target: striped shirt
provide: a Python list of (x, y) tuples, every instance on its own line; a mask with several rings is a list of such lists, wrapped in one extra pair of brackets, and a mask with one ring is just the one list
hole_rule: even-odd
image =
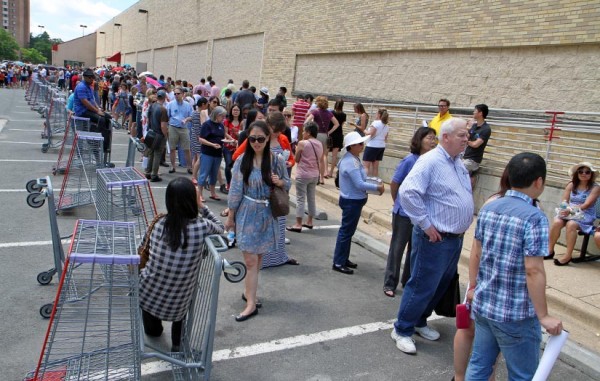
[(292, 106), (292, 110), (294, 115), (293, 120), (293, 125), (299, 127), (303, 126), (306, 118), (306, 115), (310, 107), (310, 104), (302, 100), (297, 100)]
[(474, 206), (469, 175), (458, 154), (454, 159), (439, 144), (436, 148), (421, 156), (417, 161), (408, 175), (403, 181), (398, 194), (403, 209), (414, 224), (424, 230), (433, 225), (438, 232), (460, 234), (464, 233), (470, 225), (473, 219)]
[(482, 244), (482, 250), (473, 303), (473, 312), (496, 322), (510, 322), (522, 320), (536, 316), (533, 304), (528, 293), (524, 258), (528, 256), (543, 256), (548, 254), (549, 232), (548, 219), (542, 211), (533, 205), (530, 197), (518, 191), (508, 190), (506, 195), (485, 205), (479, 213), (475, 236)]

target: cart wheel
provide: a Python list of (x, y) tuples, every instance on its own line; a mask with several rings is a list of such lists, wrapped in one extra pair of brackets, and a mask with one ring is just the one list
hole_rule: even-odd
[(233, 283), (237, 283), (241, 281), (245, 278), (246, 274), (246, 267), (244, 263), (237, 261), (233, 261), (235, 262), (230, 262), (230, 266), (235, 270), (238, 272), (234, 274), (226, 272), (224, 272), (224, 276), (229, 282)]
[(26, 183), (26, 189), (28, 193), (38, 192), (42, 189), (41, 185), (38, 184), (36, 179), (32, 179)]
[(49, 148), (49, 147), (47, 143), (43, 143), (41, 149), (42, 153), (47, 153)]
[(38, 274), (37, 279), (38, 283), (42, 285), (48, 285), (52, 280), (52, 273), (47, 271), (45, 271)]
[(41, 198), (40, 200), (39, 195), (40, 197), (41, 193), (35, 192), (28, 195), (26, 200), (28, 205), (33, 208), (38, 208), (44, 205), (45, 201), (45, 198)]
[(42, 318), (49, 319), (52, 313), (53, 304), (51, 303), (43, 305), (40, 309), (39, 312)]

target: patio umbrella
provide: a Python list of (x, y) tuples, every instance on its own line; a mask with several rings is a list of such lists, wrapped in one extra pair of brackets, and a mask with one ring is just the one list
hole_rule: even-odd
[(153, 73), (149, 71), (145, 71), (139, 74), (137, 75), (140, 76), (153, 76)]
[(146, 82), (151, 85), (155, 87), (156, 88), (158, 88), (162, 86), (157, 80), (151, 77), (146, 77)]
[(121, 72), (125, 69), (122, 67), (116, 67), (112, 69), (112, 71), (117, 72)]
[(131, 66), (130, 64), (124, 64), (123, 67), (128, 68), (132, 67)]
[(16, 61), (12, 63), (19, 66), (25, 66), (25, 63), (24, 63), (20, 61)]

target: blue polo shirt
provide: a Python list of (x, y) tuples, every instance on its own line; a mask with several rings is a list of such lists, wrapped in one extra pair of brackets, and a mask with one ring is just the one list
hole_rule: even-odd
[(184, 101), (177, 103), (177, 100), (172, 100), (174, 101), (169, 102), (166, 108), (167, 108), (169, 119), (168, 125), (178, 128), (182, 128), (185, 127), (183, 120), (186, 118), (191, 117), (193, 111), (192, 107), (188, 102)]
[(348, 152), (342, 157), (338, 166), (339, 174), (340, 196), (341, 196), (347, 199), (363, 199), (367, 198), (367, 190), (373, 191), (377, 191), (377, 184), (366, 183), (366, 172), (359, 158)]
[(84, 112), (88, 110), (81, 101), (81, 99), (86, 99), (92, 104), (96, 104), (95, 95), (94, 97), (94, 92), (91, 87), (87, 85), (83, 80), (76, 87), (74, 93), (75, 94), (73, 103), (74, 107), (74, 111), (76, 116), (83, 116)]

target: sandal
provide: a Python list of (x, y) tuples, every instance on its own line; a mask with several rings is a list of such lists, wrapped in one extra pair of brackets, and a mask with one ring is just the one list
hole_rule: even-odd
[(303, 224), (302, 225), (302, 226), (308, 229), (313, 229), (314, 226), (313, 225)]
[(224, 210), (220, 212), (220, 216), (223, 217), (228, 217), (229, 213), (229, 210), (228, 209), (224, 209)]
[(208, 197), (211, 199), (217, 201), (221, 201), (221, 198), (220, 197), (211, 195), (211, 196)]
[(298, 228), (287, 226), (286, 229), (288, 231), (299, 233), (303, 232), (302, 231), (302, 228)]
[(292, 258), (289, 258), (287, 262), (286, 260), (286, 264), (291, 265), (299, 265), (300, 263), (296, 260)]
[(383, 291), (385, 295), (392, 298), (395, 297), (395, 291), (390, 289), (384, 289)]

